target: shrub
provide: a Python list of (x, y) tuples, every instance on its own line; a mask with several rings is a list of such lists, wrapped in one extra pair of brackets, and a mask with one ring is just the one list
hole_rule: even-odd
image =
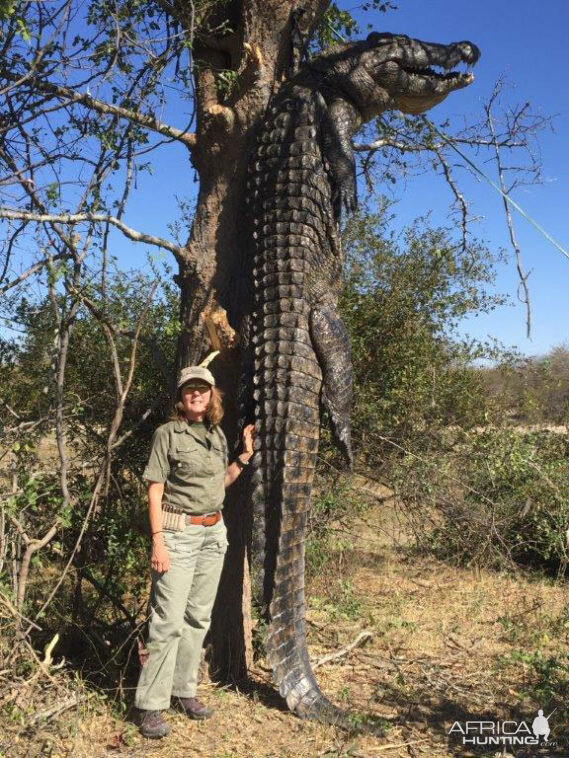
[(451, 558), (461, 563), (498, 567), (521, 564), (563, 575), (567, 572), (569, 527), (569, 435), (547, 431), (527, 432), (511, 427), (491, 428), (460, 434), (452, 449), (442, 450), (429, 463), (409, 457), (400, 461), (397, 479), (398, 490), (408, 508), (418, 544), (444, 558)]

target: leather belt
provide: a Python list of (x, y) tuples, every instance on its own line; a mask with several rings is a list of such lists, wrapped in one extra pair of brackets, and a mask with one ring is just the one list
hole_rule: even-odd
[(221, 511), (217, 511), (217, 512), (200, 516), (192, 515), (187, 515), (187, 520), (189, 524), (194, 524), (203, 526), (207, 527), (212, 526), (219, 522), (222, 517)]

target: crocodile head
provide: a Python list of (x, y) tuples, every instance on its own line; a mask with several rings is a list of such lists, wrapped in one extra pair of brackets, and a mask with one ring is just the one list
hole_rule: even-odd
[[(367, 121), (386, 110), (398, 110), (411, 114), (418, 114), (428, 110), (445, 99), (447, 95), (472, 83), (474, 76), (468, 69), (476, 63), (480, 56), (480, 51), (473, 43), (466, 41), (448, 44), (428, 43), (401, 35), (386, 33), (371, 33), (365, 41), (345, 45), (333, 52), (328, 59), (328, 68), (318, 67), (333, 88), (341, 89), (359, 110), (363, 121)], [(454, 69), (461, 64), (466, 66), (467, 70), (463, 72)]]
[(465, 64), (467, 68), (474, 65), (480, 57), (480, 51), (472, 42), (464, 41), (447, 45), (427, 43), (400, 35), (371, 33), (366, 41), (369, 47), (361, 56), (360, 63), (378, 87), (386, 92), (390, 99), (389, 108), (412, 114), (422, 113), (445, 99), (448, 94), (471, 84), (475, 77), (470, 71), (462, 72), (453, 69), (461, 64)]

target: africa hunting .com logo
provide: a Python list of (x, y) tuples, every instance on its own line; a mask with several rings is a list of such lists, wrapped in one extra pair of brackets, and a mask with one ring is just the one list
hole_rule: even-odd
[(469, 720), (465, 722), (455, 721), (447, 734), (453, 741), (458, 740), (464, 747), (478, 747), (482, 748), (497, 747), (556, 747), (557, 743), (549, 740), (551, 733), (549, 721), (556, 709), (547, 716), (543, 715), (543, 710), (539, 709), (530, 726), (527, 721), (506, 720), (502, 721), (482, 721)]

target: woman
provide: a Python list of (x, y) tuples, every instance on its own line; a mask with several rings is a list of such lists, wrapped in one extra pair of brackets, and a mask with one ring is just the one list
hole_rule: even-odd
[(223, 414), (220, 394), (210, 371), (201, 365), (182, 369), (178, 383), (176, 418), (156, 429), (149, 460), (143, 476), (148, 482), (149, 517), (152, 539), (152, 585), (147, 646), (135, 697), (141, 733), (149, 738), (160, 738), (168, 735), (169, 729), (160, 712), (172, 705), (194, 719), (206, 719), (213, 713), (195, 697), (202, 645), (208, 629), (227, 546), (226, 530), (221, 514), (225, 488), (235, 481), (253, 454), (253, 425), (247, 426), (243, 432), (243, 452), (227, 466), (227, 442), (219, 424)]

